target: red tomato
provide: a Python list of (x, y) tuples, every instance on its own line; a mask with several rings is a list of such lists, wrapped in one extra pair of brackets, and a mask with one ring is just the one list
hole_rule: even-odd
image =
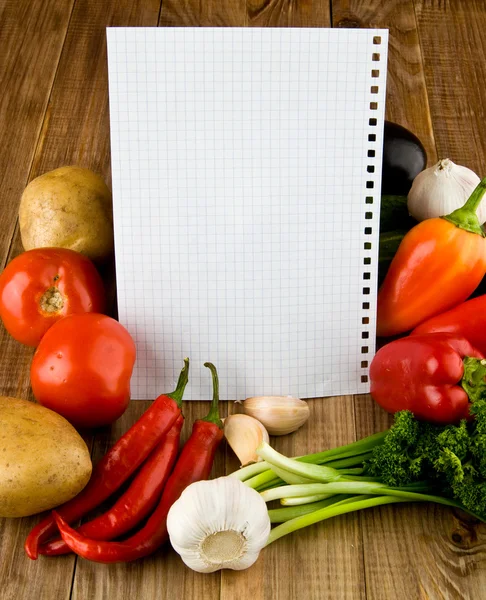
[(0, 316), (7, 330), (17, 341), (30, 346), (37, 346), (43, 336), (52, 325), (67, 315), (88, 312), (103, 312), (105, 300), (103, 282), (93, 263), (85, 256), (72, 250), (57, 248), (40, 248), (24, 252), (9, 263), (0, 276)]
[(107, 316), (94, 313), (67, 316), (53, 325), (44, 336), (35, 352), (31, 367), (31, 383), (34, 395), (40, 404), (60, 414), (77, 427), (95, 427), (110, 424), (121, 416), (128, 406), (130, 395), (130, 380), (136, 356), (135, 344), (127, 330), (117, 321)]

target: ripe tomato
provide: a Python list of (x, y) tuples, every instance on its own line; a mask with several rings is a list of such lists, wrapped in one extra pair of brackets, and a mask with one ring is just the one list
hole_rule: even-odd
[(30, 346), (37, 346), (44, 334), (51, 326), (62, 318), (70, 314), (90, 312), (103, 312), (105, 300), (103, 283), (99, 274), (92, 262), (85, 256), (72, 250), (57, 248), (41, 248), (24, 252), (9, 263), (0, 276), (0, 316), (7, 330), (17, 341)]
[(45, 334), (35, 352), (31, 366), (31, 383), (34, 395), (40, 404), (60, 414), (77, 427), (94, 427), (110, 424), (121, 416), (128, 406), (130, 395), (130, 380), (136, 356), (135, 344), (127, 330), (117, 321), (107, 316), (94, 313), (67, 316), (54, 324)]

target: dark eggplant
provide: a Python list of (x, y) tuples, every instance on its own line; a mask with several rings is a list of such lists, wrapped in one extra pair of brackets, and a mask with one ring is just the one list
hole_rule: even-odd
[(382, 195), (407, 195), (417, 174), (426, 168), (427, 161), (426, 152), (420, 140), (411, 132), (404, 127), (386, 120), (384, 126), (384, 139), (382, 173)]

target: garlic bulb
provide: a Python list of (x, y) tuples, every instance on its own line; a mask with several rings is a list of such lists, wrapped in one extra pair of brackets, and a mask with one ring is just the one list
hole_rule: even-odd
[[(434, 166), (424, 170), (415, 177), (407, 199), (409, 213), (418, 221), (446, 215), (463, 206), (480, 181), (479, 177), (471, 170), (466, 167), (457, 165), (449, 159), (442, 159)], [(477, 215), (481, 225), (486, 221), (486, 200), (483, 200), (478, 208)]]
[(167, 526), (172, 546), (180, 555), (184, 563), (193, 570), (204, 573), (212, 572), (225, 568), (236, 570), (243, 570), (255, 563), (261, 550), (266, 544), (270, 531), (270, 520), (265, 503), (260, 494), (236, 479), (225, 476), (214, 480), (196, 482), (187, 487), (176, 502), (172, 505), (167, 518)]
[(262, 460), (256, 453), (256, 449), (262, 441), (269, 442), (269, 434), (263, 425), (256, 419), (245, 414), (232, 414), (224, 420), (224, 435), (232, 449), (240, 461), (242, 466)]
[(310, 413), (309, 408), (306, 402), (297, 398), (278, 396), (263, 396), (248, 398), (242, 404), (244, 413), (255, 418), (263, 424), (270, 435), (284, 435), (295, 431), (299, 428), (308, 420)]

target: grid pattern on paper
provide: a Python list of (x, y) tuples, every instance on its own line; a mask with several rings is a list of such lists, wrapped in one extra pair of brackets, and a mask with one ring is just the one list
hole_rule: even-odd
[(135, 339), (138, 356), (131, 387), (133, 398), (152, 398), (173, 388), (185, 356), (192, 360), (186, 399), (206, 399), (211, 397), (210, 373), (202, 364), (209, 360), (219, 368), (221, 399), (239, 399), (254, 395), (291, 395), (309, 398), (369, 391), (368, 366), (374, 351), (380, 184), (386, 72), (387, 30), (212, 28), (111, 28), (107, 29), (116, 262), (119, 317)]

